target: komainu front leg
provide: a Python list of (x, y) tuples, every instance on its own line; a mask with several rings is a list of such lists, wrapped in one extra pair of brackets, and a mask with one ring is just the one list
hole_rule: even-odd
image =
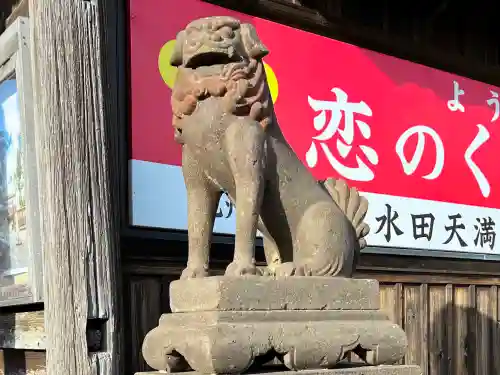
[(209, 252), (216, 211), (221, 194), (208, 180), (205, 174), (188, 149), (184, 145), (183, 154), (183, 171), (185, 183), (187, 191), (188, 215), (188, 257), (187, 268), (181, 273), (181, 278), (195, 278), (208, 276)]
[(264, 152), (265, 132), (257, 122), (249, 122), (245, 121), (242, 123), (236, 122), (229, 127), (226, 133), (225, 144), (231, 171), (235, 182), (236, 190), (236, 225), (234, 259), (226, 270), (226, 275), (238, 276), (249, 274), (257, 274), (257, 269), (255, 265), (255, 241), (264, 188)]

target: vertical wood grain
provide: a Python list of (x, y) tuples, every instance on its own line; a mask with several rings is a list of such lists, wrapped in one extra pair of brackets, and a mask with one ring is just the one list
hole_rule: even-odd
[(468, 305), (466, 309), (467, 322), (466, 349), (466, 364), (468, 371), (469, 375), (475, 375), (477, 370), (476, 366), (477, 360), (477, 344), (476, 346), (477, 330), (476, 303), (477, 299), (476, 286), (471, 284), (468, 288)]
[(491, 331), (493, 327), (491, 317), (490, 307), (494, 301), (490, 299), (490, 291), (488, 287), (476, 287), (476, 297), (477, 301), (475, 314), (477, 330), (476, 343), (476, 374), (492, 374), (491, 367), (490, 365), (492, 360), (491, 353), (490, 354), (492, 336)]
[[(38, 163), (40, 174), (39, 189), (41, 194), (40, 207), (44, 214), (42, 240), (44, 271), (45, 327), (48, 335), (47, 370), (50, 374), (89, 375), (96, 371), (103, 375), (121, 374), (120, 310), (118, 305), (120, 294), (119, 243), (119, 226), (120, 208), (115, 201), (120, 187), (116, 183), (118, 153), (112, 146), (119, 124), (106, 121), (102, 85), (101, 30), (97, 4), (86, 1), (70, 1), (30, 0), (30, 8), (32, 59), (34, 75), (33, 81)], [(105, 321), (104, 338), (106, 351), (89, 361), (86, 338), (86, 327), (88, 318), (99, 318)]]
[(404, 328), (406, 332), (408, 340), (408, 349), (405, 358), (405, 364), (422, 364), (422, 353), (421, 349), (422, 333), (427, 327), (422, 326), (422, 320), (420, 314), (421, 310), (420, 287), (416, 285), (406, 285), (404, 288)]
[[(403, 327), (403, 303), (404, 299), (403, 292), (403, 287), (401, 283), (396, 283), (392, 284), (380, 284), (380, 306), (382, 310), (386, 313), (389, 319), (393, 322), (397, 324), (401, 327)], [(401, 365), (404, 361), (404, 360), (398, 361)]]
[(131, 279), (129, 288), (130, 292), (130, 328), (129, 332), (131, 337), (130, 360), (131, 367), (136, 371), (146, 371), (150, 369), (143, 359), (141, 349), (144, 338), (147, 333), (157, 325), (162, 312), (162, 279), (158, 277), (141, 277)]
[(396, 322), (395, 313), (395, 303), (396, 299), (395, 292), (395, 284), (380, 284), (380, 306), (381, 310), (385, 313), (392, 322)]
[[(500, 356), (496, 354), (500, 346), (500, 328), (498, 320), (500, 313), (500, 290), (496, 285), (488, 286), (445, 284), (400, 284), (399, 293), (397, 283), (382, 283), (380, 291), (380, 302), (381, 308), (393, 322), (400, 324), (407, 334), (409, 345), (404, 363), (421, 365), (423, 375), (455, 375), (500, 374)], [(402, 301), (402, 311), (398, 310)]]
[(170, 283), (175, 280), (179, 278), (180, 275), (170, 275), (162, 277), (161, 282), (161, 295), (160, 300), (161, 312), (164, 313), (169, 313), (171, 312), (170, 305), (170, 298), (169, 294), (170, 288)]
[(447, 318), (446, 309), (447, 309), (446, 300), (445, 289), (443, 285), (429, 287), (430, 291), (429, 295), (430, 299), (429, 308), (429, 313), (430, 317), (429, 322), (430, 341), (428, 350), (429, 354), (429, 374), (447, 374), (448, 371), (447, 366), (446, 333)]
[(455, 334), (454, 323), (455, 316), (454, 315), (454, 290), (455, 288), (453, 284), (447, 284), (445, 288), (445, 323), (445, 332), (444, 337), (446, 342), (445, 353), (445, 357), (447, 369), (446, 374), (449, 375), (455, 375), (453, 368), (452, 360), (454, 341)]
[(469, 373), (467, 366), (467, 344), (466, 346), (468, 331), (467, 311), (469, 304), (469, 295), (468, 288), (464, 286), (455, 287), (454, 296), (454, 304), (453, 308), (454, 312), (454, 320), (452, 328), (454, 332), (454, 342), (452, 354), (452, 360), (453, 374), (460, 375), (468, 375)]
[(497, 286), (490, 286), (490, 297), (492, 301), (494, 301), (491, 305), (492, 331), (492, 338), (491, 349), (490, 353), (492, 360), (492, 374), (500, 374), (500, 325), (499, 321), (500, 317), (500, 303), (499, 299), (500, 295), (500, 288)]
[(422, 371), (422, 375), (429, 375), (429, 355), (428, 351), (429, 343), (429, 331), (428, 327), (429, 323), (429, 286), (426, 284), (419, 285), (420, 293), (420, 310), (421, 328), (422, 326), (421, 335), (420, 358), (420, 364)]

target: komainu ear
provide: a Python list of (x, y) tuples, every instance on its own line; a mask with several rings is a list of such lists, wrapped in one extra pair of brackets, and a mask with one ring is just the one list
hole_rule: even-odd
[(269, 51), (262, 42), (259, 38), (256, 31), (254, 26), (250, 24), (246, 23), (241, 25), (241, 37), (243, 45), (248, 56), (251, 58), (259, 60), (265, 57), (269, 52)]
[(183, 48), (185, 41), (186, 37), (186, 33), (183, 29), (182, 31), (178, 32), (176, 39), (174, 50), (171, 56), (170, 60), (170, 64), (175, 67), (182, 65), (183, 61)]

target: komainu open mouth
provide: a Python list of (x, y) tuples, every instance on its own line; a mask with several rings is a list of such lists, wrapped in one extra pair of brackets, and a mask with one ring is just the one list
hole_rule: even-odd
[(207, 52), (197, 54), (191, 57), (185, 66), (188, 68), (195, 69), (202, 66), (223, 65), (241, 61), (241, 59), (238, 55), (234, 54), (230, 57), (228, 53), (217, 51)]

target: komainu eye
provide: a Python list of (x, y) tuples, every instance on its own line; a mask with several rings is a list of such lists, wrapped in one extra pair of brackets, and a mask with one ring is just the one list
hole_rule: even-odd
[(226, 26), (223, 26), (219, 31), (220, 35), (221, 35), (225, 38), (229, 39), (234, 37), (234, 32), (230, 27)]

